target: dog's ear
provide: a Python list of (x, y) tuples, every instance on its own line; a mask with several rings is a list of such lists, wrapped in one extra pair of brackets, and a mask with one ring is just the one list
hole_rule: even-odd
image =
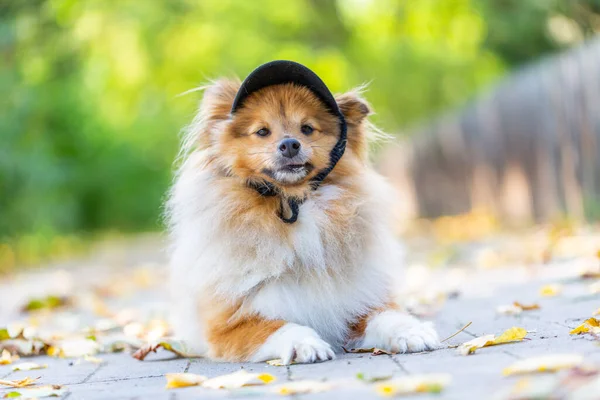
[(367, 102), (362, 98), (360, 88), (352, 91), (336, 96), (336, 101), (342, 113), (349, 124), (356, 125), (360, 124), (367, 116), (371, 114), (371, 110)]
[(222, 128), (223, 122), (229, 119), (232, 105), (237, 92), (242, 83), (237, 79), (219, 79), (197, 89), (193, 89), (193, 91), (204, 91), (202, 100), (199, 106), (198, 111), (192, 123), (188, 127), (186, 136), (184, 142), (184, 147), (191, 148), (191, 147), (208, 148), (212, 142), (212, 138)]
[(230, 113), (233, 102), (241, 84), (239, 80), (235, 79), (219, 79), (204, 87), (204, 94), (203, 99), (200, 105), (200, 112), (205, 119), (209, 121), (217, 121), (227, 119), (229, 118)]

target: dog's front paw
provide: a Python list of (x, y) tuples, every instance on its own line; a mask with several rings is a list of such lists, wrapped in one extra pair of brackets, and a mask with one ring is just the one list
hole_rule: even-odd
[(369, 323), (365, 332), (365, 337), (363, 343), (363, 347), (378, 347), (395, 353), (418, 352), (437, 349), (441, 346), (438, 335), (430, 322), (422, 322), (411, 316), (397, 311), (386, 311), (374, 317)]
[(334, 352), (329, 344), (321, 339), (317, 333), (311, 328), (291, 323), (287, 323), (269, 338), (252, 358), (253, 361), (263, 361), (271, 358), (275, 358), (279, 357), (285, 365), (291, 364), (293, 361), (299, 363), (311, 363), (329, 360), (336, 358)]

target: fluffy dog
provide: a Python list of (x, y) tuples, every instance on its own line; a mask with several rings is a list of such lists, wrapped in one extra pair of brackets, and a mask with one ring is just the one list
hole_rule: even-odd
[[(197, 354), (221, 361), (260, 361), (281, 357), (284, 363), (307, 363), (332, 359), (342, 346), (376, 347), (395, 352), (417, 352), (436, 348), (440, 342), (431, 324), (421, 322), (402, 311), (392, 301), (389, 272), (398, 265), (400, 258), (390, 219), (392, 195), (388, 185), (369, 165), (367, 139), (375, 130), (367, 119), (371, 109), (356, 91), (333, 97), (324, 86), (296, 82), (294, 78), (248, 90), (248, 77), (241, 91), (239, 80), (219, 80), (207, 87), (197, 115), (187, 131), (183, 145), (182, 160), (168, 203), (168, 216), (172, 246), (171, 279), (175, 314), (173, 323), (176, 335), (190, 345)], [(332, 153), (341, 145), (343, 155)]]

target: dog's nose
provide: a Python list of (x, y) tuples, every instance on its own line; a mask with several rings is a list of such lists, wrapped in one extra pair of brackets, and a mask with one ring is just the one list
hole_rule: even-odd
[(292, 158), (297, 155), (301, 147), (301, 143), (297, 140), (292, 138), (288, 138), (283, 140), (279, 144), (279, 150), (283, 156), (288, 158)]

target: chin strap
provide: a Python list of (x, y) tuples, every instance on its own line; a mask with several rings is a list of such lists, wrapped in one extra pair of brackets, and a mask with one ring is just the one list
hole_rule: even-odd
[[(304, 199), (293, 197), (284, 198), (279, 192), (274, 184), (267, 181), (260, 182), (262, 183), (249, 182), (248, 186), (256, 191), (262, 196), (269, 197), (280, 196), (280, 209), (278, 213), (279, 218), (285, 223), (291, 224), (297, 221), (299, 214), (299, 207), (304, 201)], [(340, 121), (340, 136), (330, 153), (330, 161), (328, 167), (318, 172), (316, 176), (310, 180), (310, 185), (312, 190), (317, 190), (321, 183), (334, 168), (343, 155), (345, 151), (347, 140), (347, 124), (341, 112), (337, 115)], [(290, 218), (286, 218), (284, 214), (284, 200), (288, 200), (287, 201), (291, 214)]]

